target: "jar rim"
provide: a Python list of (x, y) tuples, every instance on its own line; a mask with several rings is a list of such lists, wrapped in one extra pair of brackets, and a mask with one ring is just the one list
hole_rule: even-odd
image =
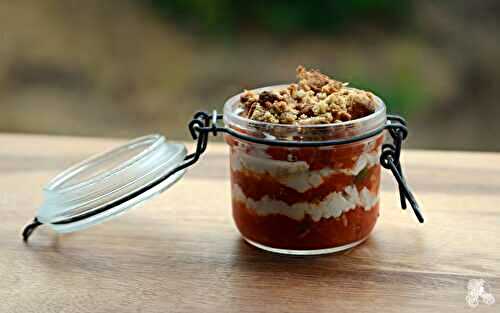
[[(253, 120), (239, 114), (243, 111), (238, 105), (240, 102), (240, 96), (244, 93), (242, 92), (229, 98), (224, 105), (224, 122), (226, 126), (241, 132), (252, 132), (258, 129), (262, 130), (264, 129), (268, 131), (273, 130), (272, 133), (280, 132), (281, 133), (295, 133), (300, 130), (301, 133), (316, 132), (322, 133), (326, 131), (333, 132), (336, 130), (357, 129), (356, 135), (365, 134), (378, 128), (385, 124), (386, 120), (386, 107), (384, 101), (379, 97), (374, 94), (377, 105), (375, 112), (361, 118), (342, 122), (323, 124), (300, 125), (294, 124), (279, 124)], [(286, 88), (288, 84), (281, 84), (252, 89), (251, 91), (258, 93), (264, 91), (271, 91)], [(344, 136), (339, 136), (345, 138), (354, 136), (355, 134), (344, 132)], [(290, 139), (289, 135), (279, 139)], [(265, 134), (266, 137), (271, 134)], [(292, 141), (298, 140), (293, 138)]]

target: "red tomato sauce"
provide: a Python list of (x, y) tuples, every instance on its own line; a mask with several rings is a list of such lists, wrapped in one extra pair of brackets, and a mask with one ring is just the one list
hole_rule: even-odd
[[(348, 169), (353, 167), (360, 156), (363, 152), (367, 143), (365, 142), (358, 143), (342, 145), (334, 148), (330, 147), (326, 148), (311, 147), (301, 148), (292, 148), (269, 146), (265, 151), (273, 160), (292, 161), (290, 160), (303, 161), (309, 164), (311, 170), (319, 170), (326, 167), (338, 169)], [(383, 135), (379, 135), (375, 140), (374, 144), (365, 152), (372, 152), (379, 148), (383, 141)]]
[(259, 200), (266, 195), (273, 199), (280, 200), (285, 202), (290, 205), (300, 202), (318, 202), (322, 200), (332, 192), (340, 192), (348, 186), (353, 184), (354, 177), (343, 174), (335, 174), (323, 179), (323, 183), (319, 187), (314, 187), (302, 193), (292, 188), (282, 184), (275, 178), (268, 174), (254, 174), (248, 171), (231, 171), (232, 184), (238, 184), (246, 196), (255, 200)]
[(373, 166), (366, 169), (366, 172), (362, 172), (355, 177), (354, 184), (357, 188), (360, 192), (363, 188), (367, 188), (371, 193), (378, 194), (379, 190), (381, 173), (381, 168), (380, 164), (378, 164)]
[(276, 214), (263, 216), (257, 215), (253, 210), (246, 208), (245, 204), (239, 201), (233, 201), (233, 216), (236, 224), (239, 230), (244, 237), (260, 244), (275, 248), (300, 250), (323, 249), (345, 245), (365, 238), (372, 230), (379, 214), (379, 204), (374, 205), (368, 212), (359, 207), (342, 214), (339, 218), (335, 218), (321, 219), (315, 223), (309, 216), (300, 221), (295, 220), (283, 215)]
[(279, 147), (270, 147), (265, 151), (275, 160), (291, 160), (303, 161), (309, 164), (311, 170), (319, 170), (323, 168), (328, 167), (340, 169), (345, 168), (352, 168), (363, 151), (363, 145), (355, 145), (357, 146), (340, 149), (328, 149), (310, 148), (290, 149)]
[(304, 192), (300, 192), (279, 182), (276, 178), (268, 174), (258, 174), (248, 171), (231, 171), (231, 180), (233, 184), (237, 184), (242, 190), (245, 196), (254, 200), (259, 200), (266, 196), (272, 199), (283, 201), (289, 205), (301, 202), (309, 202), (313, 203), (322, 201), (326, 197), (333, 192), (341, 192), (348, 186), (355, 185), (360, 192), (365, 187), (373, 193), (378, 192), (380, 177), (380, 165), (375, 165), (366, 169), (356, 176), (348, 175), (341, 173), (336, 173), (322, 178), (323, 182), (319, 186), (311, 188)]

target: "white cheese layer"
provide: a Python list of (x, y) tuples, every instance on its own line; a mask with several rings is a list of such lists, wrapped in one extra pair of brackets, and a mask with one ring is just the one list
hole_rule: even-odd
[(318, 221), (323, 218), (339, 217), (343, 213), (353, 209), (357, 206), (363, 207), (365, 211), (369, 211), (379, 200), (378, 195), (372, 193), (365, 187), (359, 193), (355, 186), (347, 186), (342, 193), (333, 192), (320, 202), (316, 203), (302, 202), (289, 205), (284, 201), (272, 199), (267, 195), (259, 200), (255, 200), (251, 198), (246, 197), (238, 184), (232, 184), (232, 193), (233, 199), (244, 203), (247, 208), (255, 211), (257, 215), (265, 216), (272, 214), (279, 214), (284, 215), (295, 220), (302, 220), (306, 214), (310, 215), (313, 221)]
[(245, 170), (259, 174), (268, 174), (284, 185), (294, 189), (299, 192), (305, 192), (310, 189), (320, 186), (323, 182), (323, 178), (327, 177), (335, 173), (341, 173), (354, 176), (360, 173), (365, 167), (374, 165), (379, 162), (379, 155), (378, 151), (362, 153), (352, 168), (348, 169), (334, 169), (327, 167), (320, 170), (311, 171), (308, 164), (303, 161), (296, 161), (294, 162), (275, 160), (268, 158), (258, 157), (234, 150), (231, 154), (231, 170), (236, 171)]

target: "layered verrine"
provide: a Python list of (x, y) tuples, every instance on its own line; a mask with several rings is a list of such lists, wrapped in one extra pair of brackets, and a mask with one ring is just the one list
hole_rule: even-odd
[[(296, 254), (314, 254), (340, 251), (354, 246), (366, 239), (372, 230), (379, 214), (380, 152), (384, 137), (381, 131), (363, 140), (348, 141), (370, 133), (384, 125), (386, 118), (384, 102), (369, 92), (351, 88), (316, 71), (308, 71), (299, 66), (298, 71), (298, 84), (272, 86), (245, 92), (228, 100), (224, 109), (224, 120), (227, 127), (252, 138), (261, 138), (283, 144), (270, 144), (258, 143), (228, 135), (224, 136), (230, 147), (230, 161), (233, 217), (240, 232), (248, 242), (261, 248), (277, 252)], [(319, 143), (331, 141), (350, 142), (343, 144), (308, 146), (295, 146), (299, 142)]]

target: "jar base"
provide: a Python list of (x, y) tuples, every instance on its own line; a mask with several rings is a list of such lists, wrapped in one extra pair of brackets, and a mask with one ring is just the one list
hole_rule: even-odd
[(308, 256), (328, 254), (344, 251), (350, 249), (359, 245), (365, 241), (368, 237), (368, 236), (362, 239), (345, 245), (322, 249), (301, 250), (287, 249), (283, 249), (270, 247), (256, 242), (244, 237), (243, 238), (246, 242), (253, 246), (266, 251), (281, 254), (303, 256)]

